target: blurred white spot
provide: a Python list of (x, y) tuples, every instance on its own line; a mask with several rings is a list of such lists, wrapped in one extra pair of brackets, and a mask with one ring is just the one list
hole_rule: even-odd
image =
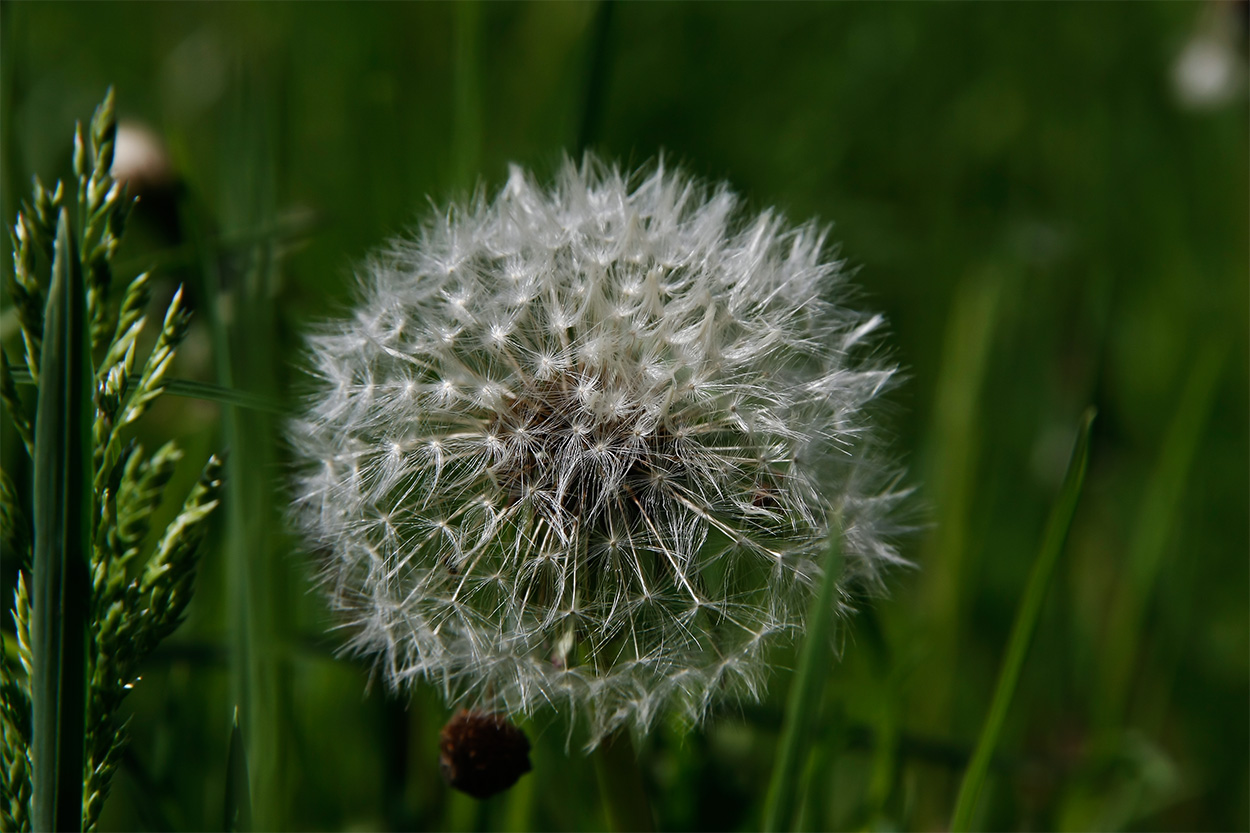
[(118, 126), (111, 174), (117, 180), (128, 185), (132, 194), (168, 186), (174, 179), (171, 162), (161, 139), (153, 130), (142, 124), (122, 121)]
[(1238, 25), (1234, 4), (1210, 4), (1199, 20), (1196, 29), (1178, 56), (1173, 67), (1173, 85), (1180, 103), (1192, 109), (1212, 109), (1232, 101), (1245, 86), (1247, 68), (1236, 42)]

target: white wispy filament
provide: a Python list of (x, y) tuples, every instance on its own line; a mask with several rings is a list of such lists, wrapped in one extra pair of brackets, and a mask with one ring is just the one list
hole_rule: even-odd
[(871, 359), (880, 319), (839, 305), (847, 290), (840, 263), (827, 257), (823, 232), (812, 223), (791, 229), (773, 211), (744, 217), (727, 187), (707, 188), (662, 164), (633, 178), (588, 158), (581, 166), (568, 162), (550, 189), (516, 167), (495, 199), (478, 198), (431, 220), (416, 238), (396, 240), (362, 270), (360, 301), (351, 318), (324, 326), (309, 340), (314, 390), (290, 434), (298, 465), (296, 519), (311, 544), (327, 552), (324, 576), (334, 604), (352, 626), (352, 649), (377, 656), (393, 687), (424, 678), (442, 687), (448, 698), (515, 715), (549, 704), (585, 721), (591, 746), (621, 725), (643, 731), (665, 707), (679, 708), (697, 722), (717, 699), (758, 696), (769, 671), (767, 649), (801, 629), (834, 511), (841, 513), (847, 591), (900, 559), (889, 541), (889, 508), (900, 498), (873, 452), (865, 408), (891, 381), (894, 369)]

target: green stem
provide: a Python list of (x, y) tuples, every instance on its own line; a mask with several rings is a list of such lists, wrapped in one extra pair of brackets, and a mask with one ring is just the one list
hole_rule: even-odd
[[(171, 379), (163, 382), (162, 393), (180, 397), (198, 399), (281, 416), (285, 413), (283, 404), (274, 398), (212, 383), (193, 380)], [(5, 367), (15, 385), (34, 385), (34, 381), (29, 372), (11, 367), (6, 362)], [(127, 397), (136, 387), (138, 382), (132, 380), (121, 393)]]
[[(929, 617), (935, 625), (929, 659), (931, 668), (957, 668), (965, 615), (967, 584), (965, 577), (974, 574), (977, 565), (969, 562), (974, 549), (972, 505), (976, 492), (983, 432), (981, 427), (986, 373), (992, 356), (995, 336), (1001, 325), (1004, 298), (1011, 276), (989, 267), (960, 281), (947, 322), (935, 401), (931, 440), (930, 485), (942, 519), (931, 539), (932, 548), (923, 558), (929, 578)], [(958, 674), (937, 672), (926, 691), (922, 706), (932, 727), (943, 729), (949, 728)]]
[(90, 604), (87, 566), (91, 537), (92, 478), (90, 473), (93, 405), (90, 393), (91, 370), (84, 279), (69, 227), (68, 215), (63, 208), (58, 222), (52, 276), (46, 310), (36, 418), (34, 489), (35, 527), (32, 614), (32, 682), (33, 828), (42, 831), (82, 830), (87, 613)]
[(1004, 724), (1058, 558), (1063, 550), (1080, 495), (1088, 462), (1091, 431), (1096, 411), (1091, 406), (1084, 414), (1075, 447), (1057, 500), (1049, 518), (1040, 550), (1029, 577), (1015, 620), (988, 714), (970, 763), (962, 781), (950, 827), (953, 832), (969, 830), (988, 768)]
[(653, 831), (655, 827), (650, 805), (646, 795), (635, 751), (627, 733), (618, 730), (604, 740), (594, 752), (594, 761), (601, 795), (610, 831)]
[(809, 612), (807, 634), (803, 643), (796, 676), (790, 694), (783, 725), (781, 738), (765, 802), (763, 830), (768, 831), (790, 830), (795, 823), (799, 797), (800, 778), (810, 745), (812, 730), (824, 688), (828, 667), (829, 638), (835, 613), (838, 582), (842, 564), (840, 516), (835, 518), (830, 531), (828, 548), (825, 557), (822, 582)]
[(1128, 704), (1133, 673), (1138, 659), (1140, 637), (1144, 631), (1143, 622), (1182, 509), (1191, 471), (1214, 404), (1228, 346), (1215, 338), (1203, 348), (1190, 371), (1175, 414), (1162, 443), (1155, 469), (1147, 481), (1138, 517), (1129, 545), (1123, 580), (1112, 602), (1108, 620), (1106, 647), (1100, 664), (1101, 684), (1096, 688), (1095, 717), (1099, 728), (1111, 730), (1118, 728)]

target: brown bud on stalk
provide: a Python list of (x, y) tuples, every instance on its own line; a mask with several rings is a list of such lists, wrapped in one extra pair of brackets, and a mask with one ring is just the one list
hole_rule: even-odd
[(502, 716), (479, 711), (459, 710), (443, 728), (440, 738), (440, 770), (450, 786), (478, 799), (486, 799), (509, 788), (531, 769), (529, 757), (530, 744), (524, 733)]

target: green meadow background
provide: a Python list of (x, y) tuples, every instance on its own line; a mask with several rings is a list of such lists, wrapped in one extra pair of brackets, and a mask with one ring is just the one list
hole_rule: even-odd
[[(948, 826), (959, 781), (986, 714), (1006, 640), (1085, 406), (1098, 407), (1088, 478), (974, 822), (993, 830), (1244, 829), (1250, 826), (1250, 634), (1248, 386), (1248, 111), (1244, 86), (1227, 104), (1185, 107), (1172, 81), (1177, 58), (1195, 33), (1222, 24), (1244, 45), (1244, 8), (1218, 3), (1046, 4), (252, 4), (7, 2), (0, 6), (0, 206), (9, 225), (36, 172), (46, 181), (69, 176), (72, 129), (114, 84), (121, 119), (145, 123), (166, 141), (179, 186), (145, 195), (117, 261), (124, 277), (155, 266), (158, 304), (185, 282), (197, 315), (173, 376), (218, 382), (290, 403), (304, 327), (344, 309), (360, 258), (449, 198), (502, 184), (509, 161), (547, 173), (584, 146), (631, 167), (663, 155), (703, 178), (730, 181), (750, 206), (828, 222), (861, 287), (854, 304), (889, 315), (891, 352), (908, 374), (880, 418), (916, 486), (919, 530), (902, 545), (915, 567), (891, 575), (889, 596), (866, 601), (842, 629), (804, 778), (803, 828), (930, 831)], [(100, 825), (103, 830), (210, 830), (224, 827), (229, 739), (237, 713), (245, 753), (256, 829), (598, 830), (606, 825), (591, 768), (552, 719), (528, 721), (535, 769), (510, 792), (480, 804), (446, 789), (437, 770), (437, 733), (450, 712), (431, 688), (391, 697), (365, 662), (335, 656), (342, 642), (309, 579), (316, 559), (286, 532), (281, 416), (166, 395), (138, 429), (146, 446), (177, 436), (189, 453), (170, 490), (170, 517), (210, 450), (229, 448), (227, 489), (186, 622), (152, 657), (126, 704), (131, 740)], [(641, 767), (662, 829), (757, 830), (795, 658), (781, 654), (765, 702), (725, 705), (699, 730), (664, 722), (641, 746)], [(29, 462), (6, 422), (2, 462), (17, 484), (29, 484)], [(11, 600), (17, 565), (5, 557), (0, 590)], [(10, 348), (17, 328), (6, 312), (1, 335)]]

